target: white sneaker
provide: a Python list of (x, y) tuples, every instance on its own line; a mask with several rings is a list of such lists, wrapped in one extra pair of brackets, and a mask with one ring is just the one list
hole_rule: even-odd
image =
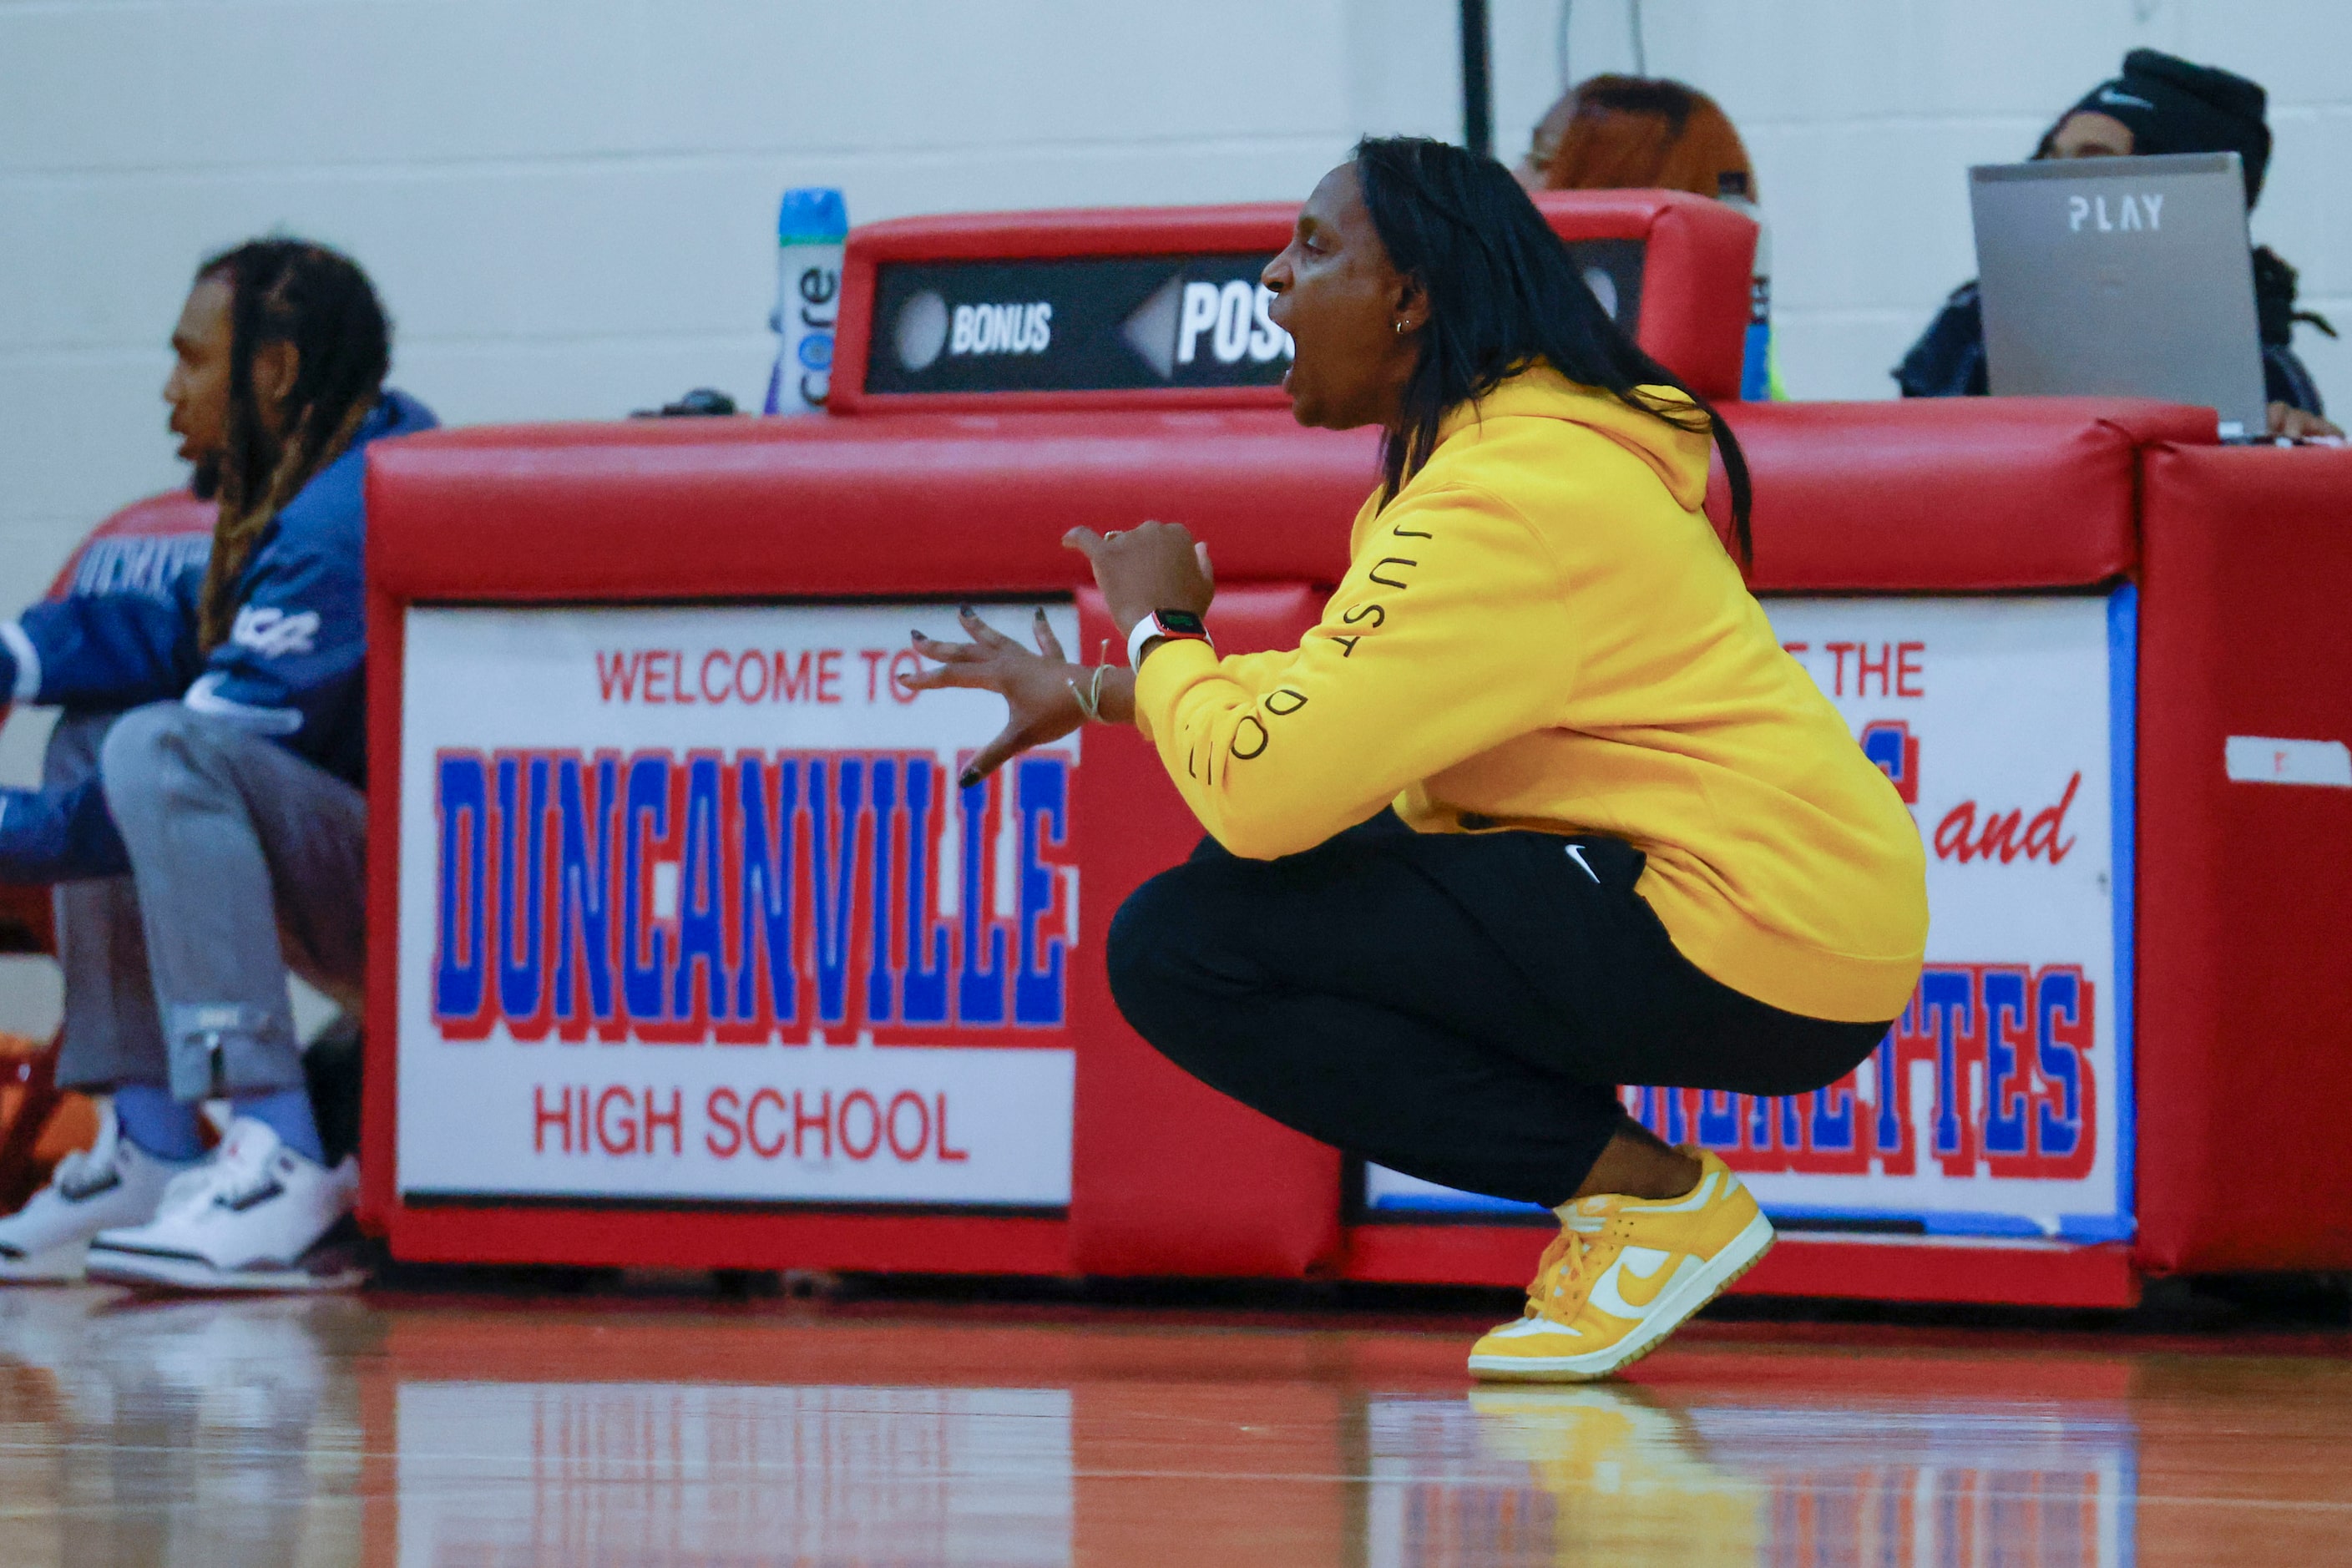
[(349, 1156), (332, 1171), (285, 1146), (272, 1129), (257, 1120), (238, 1118), (212, 1160), (173, 1180), (149, 1223), (102, 1232), (91, 1243), (87, 1264), (89, 1278), (119, 1283), (202, 1290), (324, 1290), (352, 1288), (365, 1279), (351, 1216), (358, 1191), (356, 1161)]
[(91, 1148), (68, 1153), (58, 1163), (51, 1181), (16, 1213), (0, 1219), (0, 1282), (69, 1282), (83, 1279), (86, 1255), (92, 1237), (106, 1229), (143, 1224), (155, 1216), (166, 1184), (201, 1162), (172, 1162), (150, 1153), (122, 1136), (111, 1103), (100, 1104), (99, 1137)]

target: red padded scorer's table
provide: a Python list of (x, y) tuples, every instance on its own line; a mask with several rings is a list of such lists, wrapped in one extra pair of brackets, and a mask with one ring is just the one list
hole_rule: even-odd
[[(1133, 737), (1097, 732), (1066, 761), (1066, 797), (992, 794), (970, 820), (1024, 836), (1011, 874), (967, 866), (968, 889), (990, 907), (967, 931), (906, 902), (906, 864), (874, 883), (887, 897), (852, 889), (847, 923), (825, 925), (803, 886), (795, 910), (811, 1011), (764, 1044), (727, 1042), (749, 926), (738, 837), (714, 851), (726, 865), (712, 955), (678, 980), (677, 912), (658, 913), (666, 872), (673, 896), (694, 907), (695, 857), (682, 828), (632, 816), (627, 832), (646, 861), (639, 882), (609, 870), (605, 919), (643, 893), (639, 938), (606, 952), (617, 996), (631, 964), (661, 979), (634, 1031), (625, 998), (598, 1015), (584, 947), (569, 984), (583, 1037), (567, 1039), (553, 999), (562, 957), (583, 912), (542, 898), (538, 934), (483, 964), (478, 996), (452, 965), (458, 999), (497, 1016), (466, 1040), (435, 1038), (431, 1011), (404, 1010), (437, 975), (432, 921), (403, 929), (404, 879), (422, 876), (429, 902), (435, 862), (533, 818), (549, 887), (565, 881), (563, 757), (578, 753), (577, 776), (593, 779), (599, 747), (632, 764), (650, 742), (627, 724), (508, 742), (489, 718), (476, 762), (460, 757), (441, 783), (478, 777), (478, 816), (404, 800), (411, 625), (438, 628), (491, 609), (551, 628), (584, 606), (650, 605), (678, 626), (744, 606), (797, 624), (830, 607), (1058, 598), (1076, 606), (1069, 631), (1088, 647), (1105, 633), (1076, 559), (1055, 542), (1069, 523), (1178, 515), (1211, 542), (1223, 588), (1214, 618), (1226, 647), (1282, 646), (1311, 620), (1370, 474), (1372, 442), (1296, 428), (1261, 386), (1166, 392), (861, 396), (863, 361), (876, 331), (864, 313), (883, 268), (1004, 253), (1066, 223), (1057, 255), (1171, 256), (1206, 234), (1271, 249), (1283, 214), (1235, 212), (929, 222), (863, 231), (853, 241), (835, 418), (452, 431), (385, 447), (372, 463), (371, 611), (376, 857), (373, 864), (366, 1217), (412, 1258), (940, 1271), (1302, 1275), (1518, 1282), (1538, 1239), (1492, 1216), (1382, 1207), (1329, 1152), (1222, 1100), (1165, 1066), (1118, 1021), (1091, 957), (1100, 931), (1125, 889), (1179, 857), (1196, 835)], [(1780, 606), (1864, 606), (2020, 595), (2053, 603), (2111, 598), (2139, 569), (2142, 464), (2189, 459), (2210, 418), (2125, 401), (1772, 406), (1732, 410), (1759, 481), (1756, 584)], [(643, 1173), (687, 1139), (650, 1084), (677, 1063), (741, 1063), (739, 1112), (755, 1083), (781, 1085), (802, 1068), (906, 1063), (928, 1048), (903, 989), (921, 965), (919, 937), (1006, 938), (1035, 994), (1059, 962), (1059, 1016), (1024, 1034), (957, 1013), (947, 1047), (1069, 1050), (1067, 1152), (1058, 1190), (1034, 1159), (1005, 1189), (1054, 1201), (824, 1194), (821, 1184), (697, 1193), (691, 1181)], [(2133, 1239), (2131, 1173), (2114, 1174), (2117, 1206), (2102, 1231), (2023, 1236), (2002, 1212), (1931, 1218), (1976, 1229), (1852, 1228), (1852, 1215), (1797, 1214), (1787, 1242), (1750, 1282), (1760, 1289), (1893, 1297), (2120, 1302), (2141, 1268), (2193, 1261), (2204, 1224), (2176, 1187), (2144, 1182), (2137, 1212), (2142, 1235), (2174, 1237), (2161, 1254)], [(2071, 1037), (2063, 973), (1957, 962), (1971, 1007), (1948, 997), (1909, 1037), (1952, 1034), (1954, 1100), (1983, 1119), (1987, 1068), (2011, 1097), (1991, 1108), (1992, 1142), (2015, 1120), (2003, 1107), (2056, 1117), (2051, 1148), (1982, 1149), (1984, 1180), (2020, 1162), (2063, 1164), (2059, 1138), (2071, 1110), (2064, 1075), (2018, 1068), (2019, 1016), (2000, 1010), (2011, 984), (2057, 1033), (2041, 1045), (2063, 1068), (2069, 1051), (2091, 1051), (2088, 1020)], [(402, 1163), (441, 1108), (474, 1084), (488, 1105), (516, 1073), (546, 1069), (536, 1109), (520, 1108), (538, 1152), (509, 1164), (562, 1163), (549, 1152), (561, 1133), (576, 1171), (545, 1190), (425, 1190)], [(876, 1086), (857, 1117), (838, 1110), (820, 1159), (845, 1165), (861, 1145), (970, 1154), (970, 1137), (1020, 1132), (965, 1120), (965, 1102)], [(1745, 277), (1744, 231), (1723, 231), (1712, 204), (1615, 202), (1601, 216), (1612, 231), (1650, 224), (1643, 329), (1684, 319), (1662, 304), (1676, 223), (1717, 245), (1685, 256), (1685, 273)], [(1815, 1105), (1795, 1139), (1784, 1107), (1739, 1107), (1738, 1138), (1797, 1182), (1825, 1180), (1816, 1133), (1837, 1117)], [(710, 786), (729, 835), (741, 827), (737, 749), (698, 775), (682, 742), (663, 795), (682, 823)], [(843, 790), (845, 775), (824, 748), (796, 751), (799, 719), (778, 721), (761, 742), (760, 778), (777, 788), (790, 762), (799, 784)], [(402, 1064), (441, 1051), (478, 1068), (406, 1105)], [(526, 904), (531, 839), (509, 833), (499, 941)], [(879, 991), (868, 973), (821, 961), (827, 942), (891, 955)], [(2105, 1108), (2180, 1091), (2179, 1081), (2101, 1080)], [(784, 1137), (785, 1121), (695, 1124), (695, 1132), (759, 1143)], [(908, 802), (861, 795), (858, 823), (903, 832)], [(689, 692), (688, 655), (646, 667), (671, 700)], [(918, 771), (903, 749), (857, 752), (910, 791)], [(1738, 357), (1713, 338), (1689, 350), (1706, 385)], [(828, 983), (863, 996), (827, 1035), (820, 994)], [(797, 822), (803, 851), (839, 830), (803, 801)], [(2139, 609), (2141, 640), (2172, 612), (2157, 579)], [(2311, 1249), (2282, 1234), (2267, 1257), (2290, 1264)], [(740, 653), (719, 672), (737, 697), (751, 667)], [(843, 685), (861, 689), (855, 647), (839, 649)], [(1927, 1047), (1903, 1069), (1922, 1083), (1936, 1078)], [(445, 932), (466, 931), (464, 876)], [(672, 999), (698, 998), (699, 1024), (667, 1011)], [(987, 979), (986, 944), (958, 950)], [(534, 758), (544, 764), (544, 797), (532, 795)]]

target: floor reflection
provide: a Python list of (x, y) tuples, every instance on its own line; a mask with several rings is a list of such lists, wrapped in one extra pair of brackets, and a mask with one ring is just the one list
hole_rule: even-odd
[(1633, 1384), (1486, 1389), (1457, 1397), (1374, 1398), (1370, 1402), (1370, 1466), (1367, 1568), (1584, 1561), (1649, 1562), (1663, 1549), (1694, 1568), (1755, 1563), (1769, 1535), (1770, 1499), (1765, 1487), (1717, 1463), (1686, 1418)]
[(8, 1564), (275, 1565), (360, 1561), (359, 1521), (351, 1499), (364, 1444), (352, 1363), (381, 1330), (356, 1301), (289, 1300), (143, 1303), (95, 1289), (0, 1289), (0, 1513)]
[(402, 1563), (717, 1563), (756, 1542), (763, 1559), (788, 1563), (1066, 1563), (1073, 1512), (1069, 1394), (1066, 1390), (430, 1382), (403, 1384), (396, 1404)]
[(1373, 1402), (1371, 1563), (1376, 1566), (1599, 1561), (1706, 1564), (1796, 1563), (2103, 1565), (2135, 1563), (2137, 1429), (2122, 1411), (2047, 1405), (1990, 1409), (1945, 1399), (1922, 1407), (1669, 1404), (1650, 1389), (1631, 1385), (1475, 1392), (1464, 1398)]
[(2352, 1552), (2352, 1335), (2277, 1345), (1701, 1325), (1624, 1385), (1467, 1388), (1459, 1378), (1461, 1325), (925, 1307), (849, 1308), (605, 1300), (141, 1302), (91, 1289), (0, 1291), (0, 1560), (9, 1564), (856, 1564), (1268, 1563), (1428, 1568), (1549, 1563), (2058, 1565), (2210, 1562), (2259, 1544), (2266, 1559), (2319, 1563)]

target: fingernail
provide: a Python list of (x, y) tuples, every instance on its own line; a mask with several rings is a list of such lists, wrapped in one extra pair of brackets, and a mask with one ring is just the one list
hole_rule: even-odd
[(1034, 618), (1041, 622), (1047, 618), (1042, 605), (1034, 610)]
[(976, 770), (967, 769), (960, 775), (959, 785), (962, 788), (971, 788), (980, 781)]
[(914, 629), (911, 634), (912, 637), (918, 641), (924, 640), (928, 640), (926, 635), (919, 629)]
[(969, 618), (976, 617), (976, 611), (971, 605), (967, 604), (961, 606), (960, 613), (962, 616)]

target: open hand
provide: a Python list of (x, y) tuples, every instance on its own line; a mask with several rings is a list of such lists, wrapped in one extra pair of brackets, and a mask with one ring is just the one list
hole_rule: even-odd
[(994, 691), (1005, 699), (1009, 712), (1005, 727), (980, 751), (961, 776), (959, 785), (969, 786), (1019, 752), (1045, 744), (1077, 729), (1085, 721), (1069, 684), (1078, 668), (1068, 663), (1041, 609), (1033, 619), (1033, 632), (1038, 651), (1033, 654), (986, 624), (971, 605), (960, 611), (960, 624), (973, 640), (967, 643), (940, 641), (917, 631), (912, 639), (917, 652), (936, 665), (901, 681), (906, 689), (971, 689)]

